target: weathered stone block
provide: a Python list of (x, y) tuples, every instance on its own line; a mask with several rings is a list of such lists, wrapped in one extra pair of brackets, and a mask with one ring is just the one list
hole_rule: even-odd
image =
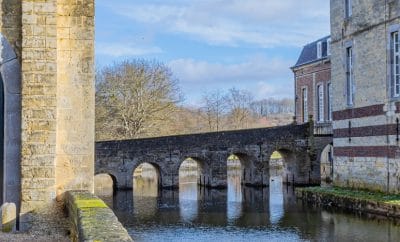
[(10, 232), (15, 231), (16, 227), (16, 205), (13, 203), (6, 203), (1, 206), (0, 211), (1, 215), (0, 213), (1, 222), (0, 220), (1, 230), (4, 232)]

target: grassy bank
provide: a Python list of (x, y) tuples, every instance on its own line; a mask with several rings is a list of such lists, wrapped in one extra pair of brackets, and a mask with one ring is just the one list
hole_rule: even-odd
[(296, 196), (304, 201), (324, 206), (342, 208), (350, 210), (392, 217), (400, 218), (400, 195), (390, 194), (361, 190), (356, 190), (334, 187), (310, 187), (306, 188), (296, 188)]
[(313, 193), (317, 193), (336, 196), (346, 198), (356, 199), (374, 202), (384, 203), (390, 205), (400, 205), (400, 195), (391, 194), (387, 194), (379, 192), (374, 192), (362, 190), (357, 190), (335, 187), (309, 187), (305, 188), (301, 188), (295, 189), (301, 191), (308, 191)]

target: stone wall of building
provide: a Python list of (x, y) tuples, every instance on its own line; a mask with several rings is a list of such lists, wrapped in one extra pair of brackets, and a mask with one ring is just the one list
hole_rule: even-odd
[(22, 11), (22, 0), (0, 0), (0, 14), (1, 18), (0, 25), (0, 33), (7, 37), (8, 42), (14, 47), (14, 51), (16, 52), (17, 56), (21, 57), (22, 37), (22, 17), (21, 19)]
[[(398, 99), (392, 98), (390, 92), (390, 48), (389, 31), (392, 26), (400, 23), (399, 12), (399, 1), (387, 1), (373, 0), (369, 1), (353, 0), (352, 16), (345, 18), (344, 1), (331, 0), (332, 62), (333, 105), (334, 153), (334, 184), (341, 186), (396, 192), (400, 192), (400, 154), (396, 119), (400, 117)], [(346, 49), (351, 45), (353, 50), (354, 102), (352, 106), (347, 106), (346, 77)]]
[(93, 0), (76, 1), (72, 0), (0, 0), (0, 30), (4, 37), (11, 43), (21, 62), (22, 91), (21, 178), (21, 216), (22, 228), (29, 224), (31, 219), (30, 213), (54, 201), (58, 195), (62, 195), (64, 191), (76, 189), (93, 191), (94, 155), (94, 4)]

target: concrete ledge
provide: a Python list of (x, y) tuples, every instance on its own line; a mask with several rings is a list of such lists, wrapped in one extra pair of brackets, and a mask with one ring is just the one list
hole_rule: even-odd
[(361, 190), (354, 190), (345, 188), (331, 187), (309, 187), (307, 188), (296, 188), (296, 196), (304, 201), (324, 206), (335, 207), (350, 210), (367, 213), (396, 218), (400, 218), (400, 195), (392, 194), (386, 194), (378, 192), (374, 192)]
[(103, 201), (87, 191), (68, 191), (65, 196), (65, 202), (72, 228), (71, 235), (72, 241), (89, 241), (132, 242), (132, 239), (117, 218), (113, 212)]

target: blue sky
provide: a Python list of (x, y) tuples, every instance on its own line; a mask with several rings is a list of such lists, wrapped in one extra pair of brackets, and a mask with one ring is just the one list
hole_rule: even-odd
[(179, 80), (186, 99), (184, 103), (196, 105), (204, 92), (218, 89), (225, 90), (234, 87), (250, 91), (256, 99), (272, 97), (280, 98), (293, 96), (293, 75), (289, 67), (295, 64), (302, 47), (306, 44), (329, 34), (329, 0), (162, 0), (96, 0), (96, 65), (99, 67), (111, 64), (119, 60), (135, 58), (156, 59), (168, 65)]

